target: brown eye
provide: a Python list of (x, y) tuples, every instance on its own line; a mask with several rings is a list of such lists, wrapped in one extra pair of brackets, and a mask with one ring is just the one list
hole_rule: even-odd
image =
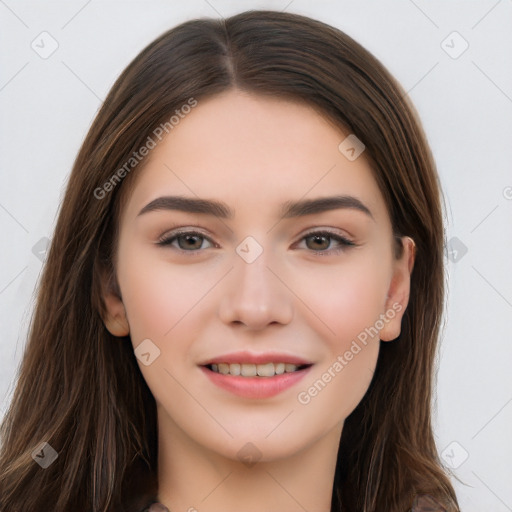
[(180, 249), (189, 250), (200, 249), (203, 242), (204, 237), (197, 235), (190, 235), (180, 235), (176, 237), (177, 242), (178, 240), (178, 245)]
[[(306, 238), (306, 244), (309, 249), (316, 250), (325, 250), (329, 248), (330, 242), (330, 237), (323, 235), (311, 235)], [(307, 241), (311, 241), (310, 245)]]
[(208, 241), (213, 247), (213, 243), (205, 236), (200, 233), (191, 231), (191, 232), (172, 233), (165, 235), (157, 241), (159, 246), (172, 246), (179, 250), (189, 252), (196, 252), (205, 247), (202, 247), (204, 241)]
[[(357, 244), (338, 234), (327, 231), (316, 231), (308, 234), (301, 239), (305, 241), (307, 249), (319, 254), (328, 254), (341, 252)], [(333, 241), (337, 242), (337, 246), (331, 247)]]

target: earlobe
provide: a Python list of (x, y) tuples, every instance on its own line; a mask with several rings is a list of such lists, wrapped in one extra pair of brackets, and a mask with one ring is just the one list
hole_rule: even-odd
[(103, 319), (105, 326), (112, 335), (118, 337), (123, 337), (128, 335), (130, 331), (125, 309), (122, 299), (117, 289), (117, 287), (112, 284), (112, 279), (108, 279), (103, 289), (103, 298), (105, 306), (105, 314)]
[(403, 252), (400, 259), (396, 260), (394, 271), (387, 297), (386, 303), (385, 316), (385, 324), (380, 333), (380, 339), (383, 341), (393, 341), (400, 335), (401, 329), (401, 322), (409, 301), (411, 276), (414, 265), (416, 246), (412, 238), (405, 236), (402, 238)]

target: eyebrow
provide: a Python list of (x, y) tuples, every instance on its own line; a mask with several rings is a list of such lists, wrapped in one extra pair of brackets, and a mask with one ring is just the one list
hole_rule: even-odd
[[(138, 215), (139, 216), (151, 211), (168, 210), (176, 210), (191, 213), (212, 215), (224, 219), (234, 219), (235, 212), (226, 204), (220, 201), (180, 196), (163, 196), (155, 199), (142, 208)], [(356, 197), (347, 195), (338, 195), (313, 199), (294, 201), (288, 201), (282, 204), (280, 216), (283, 218), (292, 218), (314, 214), (336, 209), (351, 209), (363, 212), (374, 220), (374, 218), (369, 208)]]

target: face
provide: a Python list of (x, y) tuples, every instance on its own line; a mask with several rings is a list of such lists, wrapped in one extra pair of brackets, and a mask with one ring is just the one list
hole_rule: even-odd
[[(408, 301), (411, 253), (406, 243), (404, 257), (395, 260), (392, 228), (386, 206), (363, 154), (351, 162), (337, 147), (348, 136), (307, 105), (231, 91), (200, 102), (150, 153), (147, 166), (140, 172), (121, 215), (116, 272), (122, 299), (106, 293), (108, 316), (105, 323), (114, 335), (129, 334), (142, 373), (157, 402), (159, 428), (168, 435), (180, 437), (204, 450), (236, 460), (251, 441), (263, 461), (294, 454), (335, 432), (339, 438), (344, 420), (362, 399), (372, 379), (379, 351), (379, 340), (392, 341), (400, 333), (400, 322)], [(199, 199), (223, 204), (216, 209)], [(163, 199), (178, 195), (183, 201)], [(337, 197), (338, 201), (317, 201)]]

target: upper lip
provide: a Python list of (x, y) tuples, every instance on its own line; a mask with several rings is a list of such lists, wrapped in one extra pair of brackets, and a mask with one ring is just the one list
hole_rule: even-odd
[(229, 364), (234, 363), (262, 364), (269, 363), (289, 363), (297, 365), (310, 365), (314, 363), (303, 358), (288, 354), (275, 352), (255, 353), (244, 351), (234, 352), (214, 357), (200, 364), (200, 366), (204, 366), (212, 364), (225, 363)]

